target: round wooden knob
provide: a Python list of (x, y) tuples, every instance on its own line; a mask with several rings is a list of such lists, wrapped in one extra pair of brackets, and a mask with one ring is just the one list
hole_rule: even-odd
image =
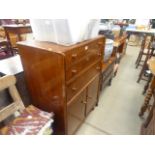
[(84, 47), (85, 51), (89, 49), (88, 48), (90, 47), (86, 46)]
[(75, 87), (73, 87), (72, 90), (75, 91), (78, 89)]
[(73, 74), (76, 74), (77, 72), (76, 68), (75, 70), (74, 68), (72, 71)]
[(72, 54), (72, 58), (76, 58), (77, 56), (77, 54)]

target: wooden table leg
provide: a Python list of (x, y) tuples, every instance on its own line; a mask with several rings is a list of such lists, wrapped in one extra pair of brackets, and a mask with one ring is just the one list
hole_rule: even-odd
[(142, 94), (144, 95), (149, 87), (149, 85), (152, 79), (152, 74), (150, 74), (147, 82), (145, 86), (144, 87), (143, 93)]

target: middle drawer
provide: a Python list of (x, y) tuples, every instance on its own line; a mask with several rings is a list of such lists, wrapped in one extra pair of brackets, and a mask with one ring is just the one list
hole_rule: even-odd
[(86, 85), (87, 85), (88, 82), (92, 80), (91, 79), (95, 77), (95, 75), (99, 74), (101, 71), (101, 63), (99, 60), (98, 63), (95, 64), (85, 72), (79, 77), (65, 87), (67, 87), (67, 101), (68, 101), (75, 95)]
[(79, 62), (73, 65), (68, 69), (66, 69), (66, 81), (68, 81), (75, 77), (77, 75), (81, 72), (86, 68), (88, 67), (96, 61), (100, 60), (101, 59), (101, 55), (99, 55), (96, 53), (91, 53), (81, 59)]

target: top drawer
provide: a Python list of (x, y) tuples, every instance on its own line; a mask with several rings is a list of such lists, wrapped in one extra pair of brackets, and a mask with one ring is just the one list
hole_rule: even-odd
[(84, 45), (80, 47), (78, 47), (65, 53), (66, 57), (66, 69), (68, 69), (74, 64), (78, 62), (82, 57), (90, 55), (92, 53), (96, 53), (98, 55), (103, 55), (104, 45), (103, 39), (102, 41), (101, 39), (95, 42)]

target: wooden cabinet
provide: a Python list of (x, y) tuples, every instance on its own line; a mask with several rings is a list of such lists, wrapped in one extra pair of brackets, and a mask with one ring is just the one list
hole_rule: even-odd
[(52, 43), (47, 42), (31, 41), (27, 41), (18, 43), (19, 51), (21, 58), (25, 74), (26, 80), (28, 84), (29, 91), (31, 95), (33, 104), (38, 107), (49, 112), (52, 111), (55, 113), (55, 130), (57, 134), (72, 134), (76, 131), (79, 126), (83, 121), (88, 113), (94, 108), (98, 100), (99, 78), (101, 73), (102, 67), (102, 62), (104, 49), (105, 39), (103, 36), (99, 36), (98, 38), (92, 39), (70, 46), (64, 46)]
[[(111, 85), (112, 80), (114, 76), (115, 75), (116, 75), (118, 69), (118, 65), (122, 57), (125, 55), (126, 51), (127, 43), (126, 44), (127, 35), (122, 35), (124, 36), (119, 37), (114, 40), (113, 49), (113, 51), (111, 56), (105, 63), (103, 60), (102, 67), (101, 82), (101, 86), (100, 87), (102, 91), (107, 85)], [(119, 57), (119, 58), (116, 56), (118, 53)]]

